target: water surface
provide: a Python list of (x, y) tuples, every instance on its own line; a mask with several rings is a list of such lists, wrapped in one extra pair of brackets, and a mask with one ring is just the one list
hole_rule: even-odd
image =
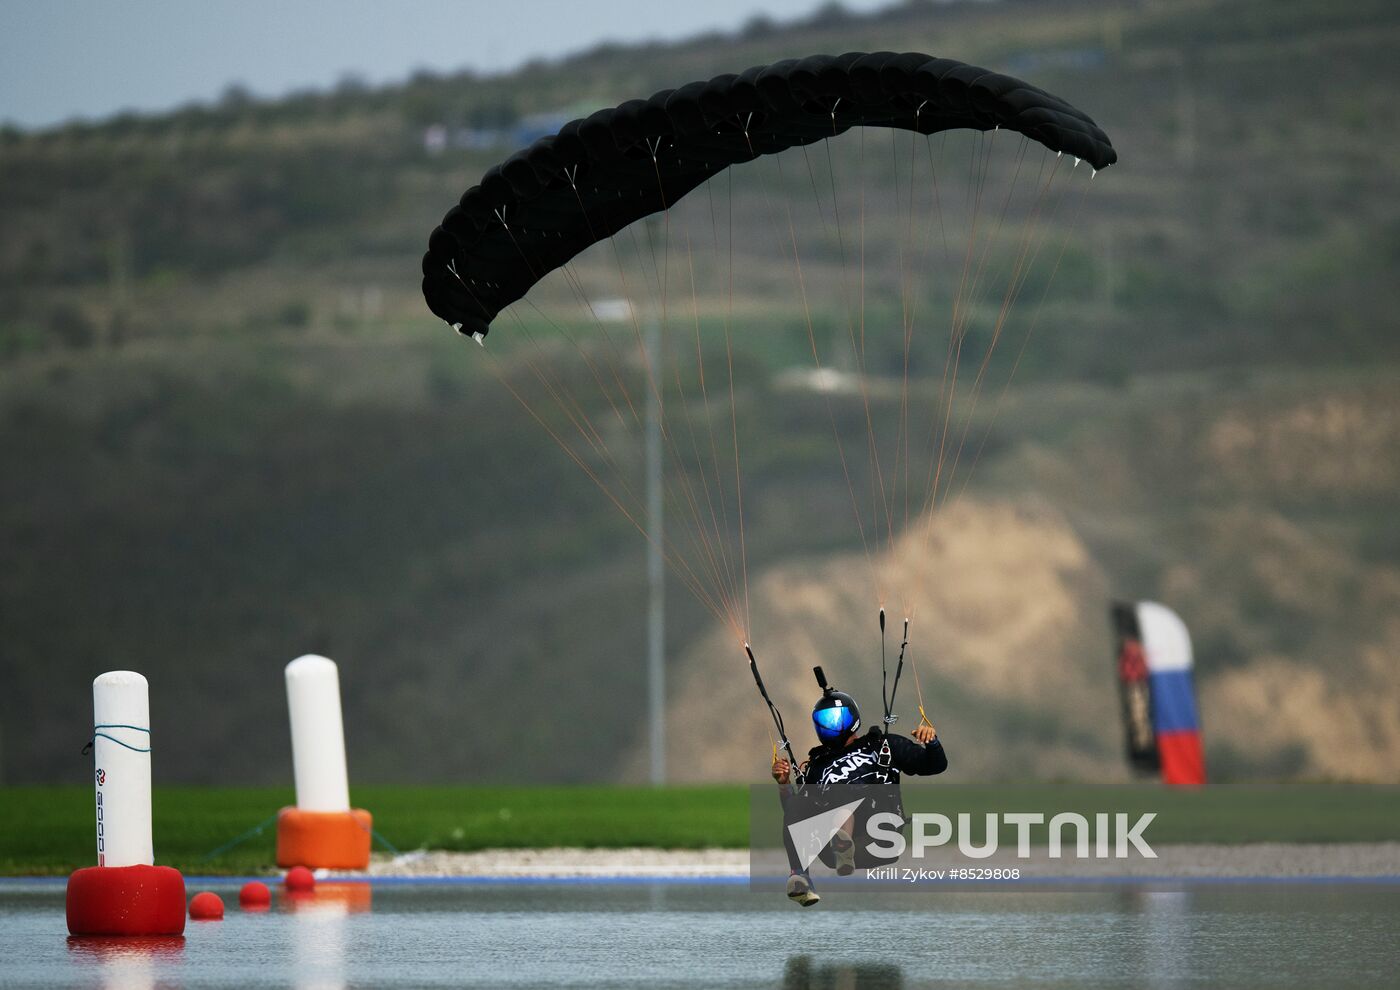
[(803, 911), (777, 896), (726, 883), (342, 885), (295, 904), (278, 895), (273, 911), (254, 915), (238, 910), (235, 885), (191, 884), (220, 893), (228, 907), (225, 921), (189, 924), (184, 940), (124, 941), (67, 938), (61, 882), (0, 882), (0, 984), (7, 986), (220, 986), (265, 987), (576, 986), (854, 988), (965, 986), (1309, 987), (1392, 986), (1400, 959), (1400, 886), (1372, 884), (1204, 885), (1178, 892), (1152, 892), (1128, 887), (1060, 892), (927, 892), (896, 896), (832, 890), (820, 906)]

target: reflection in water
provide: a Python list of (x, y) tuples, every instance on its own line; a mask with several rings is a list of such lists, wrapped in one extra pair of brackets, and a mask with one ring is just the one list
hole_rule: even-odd
[(782, 986), (784, 990), (900, 990), (904, 985), (903, 973), (899, 967), (892, 964), (867, 962), (815, 964), (809, 956), (801, 955), (788, 958), (785, 968)]
[(297, 974), (296, 986), (301, 990), (340, 990), (347, 985), (346, 966), (347, 920), (350, 915), (371, 911), (373, 890), (368, 883), (320, 883), (313, 891), (284, 898), (293, 926), (293, 972)]
[(101, 987), (125, 990), (148, 990), (157, 986), (156, 973), (158, 962), (163, 973), (168, 973), (170, 964), (179, 959), (185, 945), (184, 936), (68, 936), (67, 943), (69, 956), (84, 965), (96, 965)]
[(365, 882), (322, 882), (309, 892), (287, 892), (283, 897), (283, 904), (288, 911), (300, 913), (327, 913), (343, 915), (370, 911), (372, 907), (372, 886)]
[(1143, 891), (1139, 896), (1139, 909), (1146, 924), (1148, 954), (1145, 971), (1152, 975), (1146, 985), (1164, 990), (1185, 986), (1199, 982), (1192, 970), (1192, 926), (1194, 909), (1190, 891)]

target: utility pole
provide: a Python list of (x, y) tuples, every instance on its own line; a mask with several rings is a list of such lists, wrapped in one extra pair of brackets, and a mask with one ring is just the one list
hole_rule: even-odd
[(665, 597), (663, 548), (664, 528), (663, 477), (661, 419), (663, 411), (661, 405), (661, 324), (655, 316), (650, 316), (645, 325), (645, 343), (650, 385), (647, 392), (645, 442), (647, 505), (649, 611), (648, 616), (648, 683), (650, 779), (653, 786), (664, 785), (666, 776), (665, 739)]

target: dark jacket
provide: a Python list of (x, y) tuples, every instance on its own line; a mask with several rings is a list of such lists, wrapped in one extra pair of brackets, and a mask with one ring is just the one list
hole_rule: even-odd
[[(948, 763), (943, 745), (937, 737), (928, 744), (923, 745), (908, 737), (895, 734), (885, 735), (877, 728), (873, 728), (850, 747), (820, 746), (811, 749), (805, 777), (809, 785), (825, 789), (830, 786), (848, 784), (898, 784), (900, 773), (919, 776), (939, 774), (947, 769)], [(889, 747), (888, 765), (882, 765), (882, 747), (886, 740)]]

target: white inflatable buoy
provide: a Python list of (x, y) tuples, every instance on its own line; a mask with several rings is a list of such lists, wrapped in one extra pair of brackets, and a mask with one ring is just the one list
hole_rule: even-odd
[(93, 683), (93, 736), (97, 866), (76, 870), (69, 878), (66, 895), (67, 924), (71, 935), (181, 935), (185, 924), (185, 889), (183, 877), (173, 868), (154, 865), (152, 834), (151, 739), (148, 686), (145, 676), (128, 670), (102, 673)]
[(305, 655), (286, 665), (285, 675), (291, 730), (294, 776), (297, 808), (305, 811), (344, 812), (350, 810), (349, 791), (338, 669), (334, 662), (322, 656)]
[(284, 670), (291, 730), (296, 807), (282, 809), (278, 817), (276, 858), (279, 867), (362, 869), (369, 863), (373, 821), (367, 811), (352, 808), (350, 802), (338, 669), (334, 661), (319, 655), (305, 655), (289, 663)]
[(130, 671), (115, 671), (100, 675), (93, 683), (94, 722), (93, 749), (95, 764), (97, 865), (104, 866), (154, 865), (151, 817), (151, 759), (148, 684), (144, 675)]

